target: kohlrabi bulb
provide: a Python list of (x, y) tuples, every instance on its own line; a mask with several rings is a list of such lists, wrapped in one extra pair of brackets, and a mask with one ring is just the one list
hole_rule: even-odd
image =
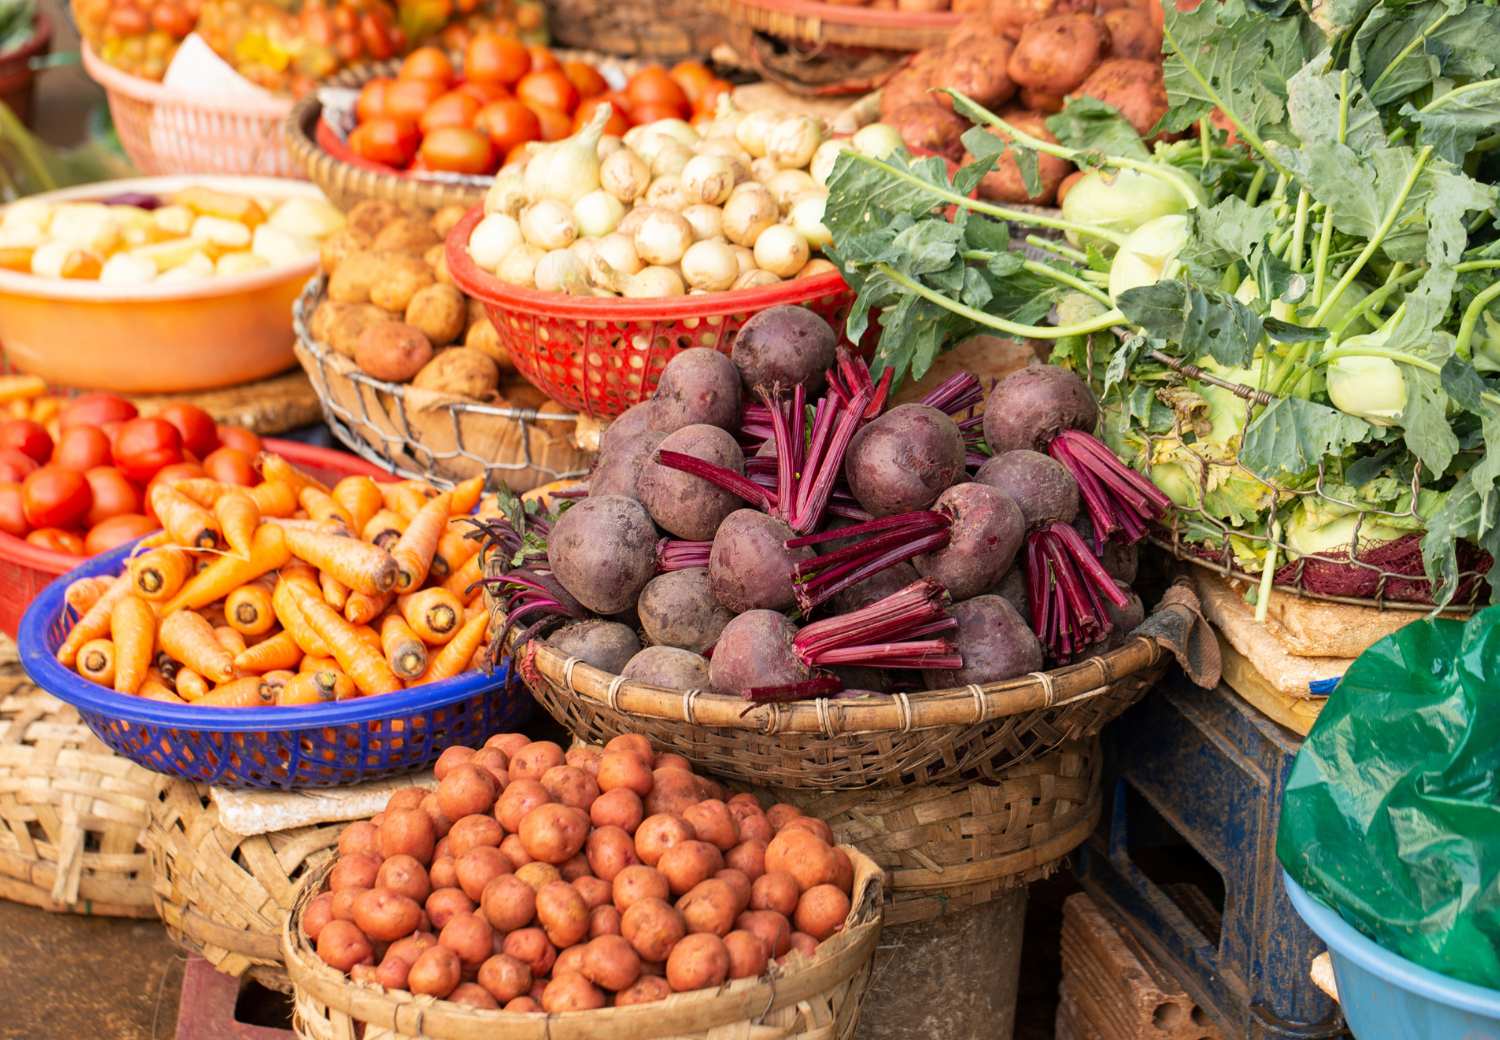
[[(1335, 359), (1327, 366), (1327, 391), (1334, 406), (1347, 414), (1361, 418), (1377, 426), (1390, 426), (1398, 422), (1406, 407), (1408, 391), (1400, 366), (1387, 357), (1343, 356)], [(1384, 337), (1373, 334), (1369, 336), (1351, 338), (1340, 345), (1340, 349), (1358, 349), (1361, 345), (1373, 347), (1384, 341)]]
[[(1165, 179), (1132, 170), (1107, 170), (1095, 169), (1087, 172), (1069, 189), (1061, 205), (1063, 217), (1068, 221), (1126, 234), (1157, 217), (1183, 213), (1197, 204), (1189, 201), (1190, 196), (1201, 201), (1201, 189), (1187, 177), (1169, 174), (1182, 184), (1181, 190)], [(1069, 230), (1065, 235), (1075, 246), (1091, 240), (1106, 247), (1104, 240)]]
[(1115, 300), (1127, 290), (1147, 286), (1174, 277), (1179, 267), (1176, 257), (1186, 243), (1189, 235), (1189, 220), (1185, 215), (1173, 214), (1148, 220), (1126, 236), (1111, 264), (1108, 287), (1111, 298)]

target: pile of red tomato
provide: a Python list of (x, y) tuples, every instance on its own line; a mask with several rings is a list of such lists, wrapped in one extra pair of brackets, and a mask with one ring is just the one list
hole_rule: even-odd
[(47, 549), (78, 555), (94, 555), (159, 528), (146, 501), (153, 482), (204, 476), (247, 487), (259, 481), (253, 464), (260, 447), (259, 437), (244, 428), (217, 425), (209, 414), (190, 404), (172, 404), (150, 417), (140, 417), (134, 404), (109, 394), (95, 393), (72, 398), (60, 409), (54, 433), (36, 420), (16, 419), (0, 422), (0, 531)]
[(606, 132), (620, 135), (631, 126), (668, 118), (690, 119), (713, 114), (718, 97), (731, 87), (700, 62), (685, 61), (670, 69), (649, 65), (632, 76), (622, 91), (613, 91), (595, 66), (578, 60), (561, 60), (547, 48), (492, 32), (475, 36), (464, 50), (461, 77), (444, 51), (428, 46), (413, 51), (404, 61), (396, 77), (371, 79), (360, 92), (356, 109), (357, 125), (348, 142), (354, 153), (367, 161), (402, 169), (487, 174), (510, 161), (526, 143), (562, 139), (589, 122), (600, 105), (614, 108)]

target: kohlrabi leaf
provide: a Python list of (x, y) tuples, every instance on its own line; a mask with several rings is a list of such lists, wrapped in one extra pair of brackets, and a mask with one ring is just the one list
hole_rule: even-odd
[(1400, 114), (1421, 128), (1417, 138), (1419, 144), (1432, 145), (1439, 156), (1460, 166), (1480, 138), (1491, 134), (1500, 123), (1500, 80), (1492, 78), (1462, 85), (1441, 94), (1418, 109), (1407, 103), (1402, 106)]
[(1220, 270), (1249, 256), (1251, 250), (1271, 236), (1277, 225), (1274, 207), (1268, 203), (1252, 206), (1239, 196), (1232, 195), (1211, 206), (1201, 206), (1189, 212), (1194, 225), (1194, 232), (1178, 256), (1179, 260), (1191, 269)]
[(953, 266), (963, 245), (963, 229), (949, 221), (925, 220), (916, 223), (897, 234), (891, 243), (899, 267), (910, 274), (922, 275), (944, 270)]
[(1270, 338), (1282, 343), (1315, 342), (1326, 340), (1330, 334), (1327, 328), (1303, 326), (1269, 317), (1263, 320), (1264, 330)]
[[(1427, 532), (1422, 541), (1422, 551), (1426, 573), (1432, 583), (1434, 603), (1440, 607), (1446, 605), (1457, 591), (1459, 572), (1457, 545), (1460, 540), (1474, 540), (1496, 556), (1497, 522), (1500, 518), (1500, 496), (1480, 494), (1469, 481), (1462, 481), (1446, 494), (1438, 508), (1426, 517)], [(1500, 579), (1492, 566), (1490, 574), (1492, 588)]]
[[(1029, 196), (1041, 195), (1041, 186), (1036, 151), (1015, 142), (1002, 139), (993, 131), (976, 125), (963, 133), (961, 139), (965, 147), (975, 160), (993, 165), (1001, 161), (1007, 153), (1013, 158), (1021, 175), (1024, 186)], [(959, 107), (960, 101), (955, 98), (955, 107)]]
[(1407, 401), (1400, 420), (1405, 444), (1434, 477), (1445, 473), (1459, 449), (1459, 442), (1447, 415), (1449, 400), (1439, 376), (1424, 370), (1403, 365), (1407, 391)]
[(1114, 106), (1089, 96), (1078, 96), (1069, 99), (1063, 110), (1047, 119), (1047, 125), (1059, 142), (1069, 147), (1106, 156), (1144, 160), (1149, 158), (1149, 153), (1139, 134)]
[(1141, 335), (1135, 334), (1129, 336), (1116, 347), (1105, 370), (1103, 393), (1107, 395), (1117, 386), (1122, 384), (1136, 360), (1147, 347), (1147, 338)]
[(1484, 407), (1482, 396), (1486, 389), (1484, 382), (1472, 364), (1455, 354), (1451, 356), (1443, 363), (1440, 375), (1440, 383), (1443, 390), (1458, 404), (1465, 409), (1474, 412), (1480, 412)]
[(1332, 141), (1338, 139), (1343, 97), (1346, 91), (1350, 94), (1343, 142), (1360, 155), (1388, 143), (1378, 110), (1364, 94), (1358, 79), (1347, 72), (1327, 71), (1330, 55), (1326, 50), (1307, 63), (1287, 84), (1288, 94), (1287, 106), (1292, 130), (1302, 142)]
[(1372, 101), (1382, 107), (1422, 91), (1438, 79), (1475, 79), (1491, 75), (1500, 59), (1500, 8), (1481, 3), (1455, 3), (1450, 0), (1427, 0), (1421, 3), (1382, 7), (1374, 11), (1356, 33), (1348, 65), (1361, 78)]
[(1268, 480), (1284, 477), (1298, 477), (1314, 469), (1321, 460), (1340, 455), (1350, 446), (1363, 442), (1371, 436), (1372, 428), (1366, 421), (1307, 399), (1287, 397), (1276, 400), (1255, 418), (1245, 430), (1239, 460), (1251, 471)]
[(839, 155), (828, 181), (829, 194), (824, 214), (824, 223), (837, 240), (877, 226), (898, 213), (916, 217), (929, 214), (943, 202), (933, 190), (953, 194), (945, 162), (937, 156), (914, 159), (899, 150), (878, 161), (846, 149)]
[(1205, 289), (1181, 281), (1171, 280), (1123, 292), (1115, 303), (1129, 320), (1143, 329), (1151, 337), (1180, 345), (1190, 358), (1208, 354), (1221, 364), (1236, 367), (1248, 365), (1262, 336), (1262, 321), (1252, 310), (1229, 294), (1218, 290)]

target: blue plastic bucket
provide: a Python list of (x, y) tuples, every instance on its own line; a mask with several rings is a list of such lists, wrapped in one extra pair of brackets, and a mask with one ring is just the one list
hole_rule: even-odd
[(1349, 1028), (1358, 1040), (1500, 1040), (1500, 991), (1451, 979), (1389, 952), (1346, 923), (1338, 914), (1302, 889), (1290, 876), (1282, 874), (1291, 902), (1310, 928), (1327, 944), (1336, 978), (1339, 998)]

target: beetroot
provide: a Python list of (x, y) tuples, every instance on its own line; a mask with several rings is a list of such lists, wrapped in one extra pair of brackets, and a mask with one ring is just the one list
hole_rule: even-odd
[(548, 561), (558, 580), (581, 604), (600, 614), (614, 614), (633, 607), (642, 588), (656, 573), (657, 532), (646, 509), (633, 499), (620, 496), (588, 497), (568, 508), (552, 525), (548, 543)]
[(648, 399), (633, 405), (605, 427), (600, 439), (599, 452), (603, 454), (644, 432), (654, 429), (653, 422), (656, 405)]
[(1099, 420), (1097, 404), (1086, 383), (1074, 373), (1053, 365), (1032, 365), (1012, 373), (1000, 382), (991, 393), (985, 407), (983, 424), (985, 440), (995, 454), (1023, 448), (1044, 452), (1059, 433), (1065, 430), (1092, 431)]
[(669, 432), (694, 424), (705, 424), (727, 429), (735, 428), (740, 419), (741, 403), (739, 371), (728, 357), (711, 348), (701, 347), (681, 351), (664, 367), (652, 400), (653, 407), (649, 422), (652, 428)]
[(647, 430), (628, 437), (610, 439), (607, 434), (597, 462), (589, 480), (589, 492), (591, 496), (610, 496), (614, 495), (637, 498), (639, 477), (651, 460), (666, 434)]
[(730, 356), (745, 386), (751, 390), (789, 390), (798, 384), (814, 392), (822, 387), (825, 371), (834, 363), (838, 337), (829, 324), (809, 309), (794, 305), (781, 305), (759, 312), (746, 321), (737, 334)]
[[(708, 481), (684, 471), (649, 461), (642, 466), (636, 485), (636, 495), (658, 526), (681, 539), (710, 541), (724, 518), (741, 506), (739, 497)], [(676, 452), (737, 473), (743, 471), (744, 460), (741, 449), (731, 434), (713, 425), (694, 424), (685, 426), (666, 436), (658, 446), (658, 452)]]
[(752, 689), (762, 687), (794, 687), (812, 679), (812, 669), (797, 658), (792, 650), (797, 631), (796, 625), (777, 611), (754, 608), (741, 613), (726, 625), (715, 646), (709, 669), (711, 687), (718, 692), (742, 697)]
[(652, 646), (644, 649), (631, 658), (620, 673), (628, 679), (673, 690), (707, 689), (709, 685), (709, 662), (699, 654), (669, 646)]
[(907, 586), (920, 577), (912, 563), (903, 561), (877, 572), (833, 596), (830, 601), (833, 609), (840, 613), (852, 612), (870, 604)]
[(951, 612), (959, 624), (953, 639), (962, 657), (962, 666), (955, 669), (932, 669), (924, 672), (924, 681), (929, 690), (1003, 681), (1041, 670), (1043, 663), (1042, 648), (1036, 637), (1011, 604), (998, 595), (985, 595), (972, 598), (954, 606)]
[(1046, 455), (1027, 449), (1016, 449), (996, 455), (981, 466), (974, 478), (977, 482), (997, 488), (1013, 499), (1020, 508), (1028, 528), (1055, 521), (1069, 523), (1077, 516), (1079, 502), (1077, 482), (1062, 464)]
[(844, 474), (851, 492), (861, 506), (876, 518), (930, 507), (940, 493), (955, 482), (964, 473), (965, 453), (962, 434), (954, 420), (939, 410), (920, 404), (899, 405), (863, 427), (854, 437), (844, 457)]
[(713, 595), (708, 568), (698, 567), (661, 574), (646, 585), (638, 601), (638, 611), (643, 631), (650, 643), (681, 648), (701, 654), (716, 643), (721, 631), (734, 616)]
[(605, 672), (618, 673), (641, 649), (640, 641), (629, 627), (616, 622), (600, 620), (585, 620), (564, 626), (549, 636), (546, 642), (569, 657), (576, 657), (588, 664)]
[(919, 575), (935, 579), (944, 586), (955, 600), (964, 600), (988, 590), (1012, 565), (1025, 536), (1026, 525), (1020, 508), (1007, 494), (983, 483), (958, 483), (942, 493), (935, 502), (935, 511), (951, 519), (948, 542), (944, 547), (915, 557), (912, 561)]
[(1030, 614), (1027, 577), (1023, 566), (1017, 565), (1006, 573), (994, 589), (994, 593), (1008, 601), (1021, 617), (1028, 618)]
[(709, 559), (710, 582), (715, 598), (732, 612), (738, 613), (759, 608), (784, 609), (794, 604), (793, 569), (797, 563), (812, 556), (806, 549), (787, 548), (786, 543), (794, 534), (784, 522), (754, 510), (742, 509), (729, 514), (715, 535)]

